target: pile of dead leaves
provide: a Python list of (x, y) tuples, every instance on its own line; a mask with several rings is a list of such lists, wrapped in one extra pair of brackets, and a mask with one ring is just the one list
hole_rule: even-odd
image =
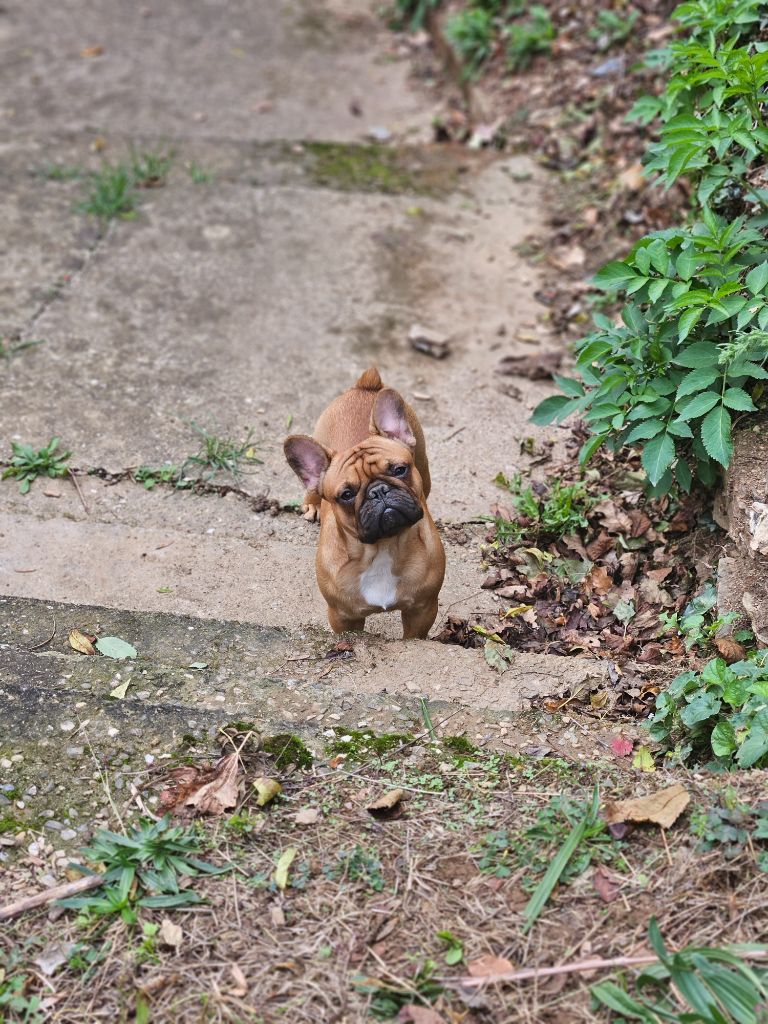
[[(486, 558), (492, 570), (482, 585), (500, 598), (498, 616), (484, 616), (473, 622), (450, 617), (438, 639), (467, 647), (481, 647), (489, 640), (515, 650), (608, 659), (621, 664), (632, 661), (638, 667), (668, 663), (678, 672), (682, 664), (695, 663), (696, 651), (688, 649), (677, 628), (666, 626), (668, 616), (680, 615), (712, 577), (712, 561), (706, 553), (717, 541), (710, 525), (698, 526), (702, 512), (695, 498), (678, 503), (668, 496), (652, 500), (645, 498), (639, 461), (634, 455), (604, 453), (586, 475), (585, 484), (589, 502), (588, 526), (558, 539), (543, 535), (537, 522), (517, 516), (513, 501), (492, 508), (496, 523), (487, 536)], [(516, 521), (522, 528), (522, 539), (503, 542), (504, 527)], [(564, 479), (577, 479), (576, 468), (560, 467)], [(533, 485), (544, 498), (547, 485)], [(581, 439), (580, 431), (575, 432), (574, 443)]]

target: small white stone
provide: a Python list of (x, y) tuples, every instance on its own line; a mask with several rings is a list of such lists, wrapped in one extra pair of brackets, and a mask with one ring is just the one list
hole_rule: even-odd
[(71, 731), (75, 729), (75, 723), (71, 721), (65, 721), (60, 723), (60, 727), (61, 731), (66, 732)]

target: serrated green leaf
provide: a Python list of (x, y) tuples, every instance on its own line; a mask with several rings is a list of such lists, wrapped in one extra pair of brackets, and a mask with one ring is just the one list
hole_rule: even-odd
[(586, 465), (605, 440), (606, 435), (602, 434), (596, 434), (587, 440), (582, 446), (579, 452), (578, 461), (580, 466)]
[(664, 429), (665, 425), (663, 421), (659, 419), (651, 419), (640, 423), (632, 429), (623, 442), (626, 446), (639, 439), (649, 439), (654, 437)]
[(675, 265), (678, 275), (685, 281), (690, 280), (694, 274), (700, 258), (692, 245), (690, 248), (683, 249), (677, 258)]
[(624, 263), (617, 261), (613, 261), (604, 266), (594, 277), (594, 283), (599, 287), (606, 289), (612, 290), (623, 287), (626, 283), (634, 279), (636, 275), (635, 270)]
[[(711, 342), (695, 342), (676, 355), (673, 361), (676, 365), (694, 369), (699, 368), (710, 368), (718, 366), (719, 348)], [(702, 314), (703, 309), (697, 311)]]
[(678, 340), (681, 342), (687, 338), (693, 328), (701, 317), (703, 311), (702, 307), (695, 307), (685, 311), (681, 316), (678, 322)]
[(684, 377), (677, 390), (676, 395), (678, 399), (707, 389), (719, 377), (719, 370), (702, 367), (697, 369), (692, 370)]
[(725, 467), (729, 464), (733, 449), (731, 434), (731, 415), (723, 405), (718, 405), (707, 414), (701, 425), (701, 440), (709, 456), (721, 465)]
[(677, 481), (680, 487), (685, 493), (689, 493), (692, 485), (692, 474), (688, 461), (682, 458), (678, 458), (675, 468), (675, 473)]
[(747, 392), (740, 388), (732, 387), (725, 390), (723, 397), (723, 403), (729, 408), (739, 411), (756, 411), (756, 407)]
[(718, 393), (709, 391), (677, 404), (676, 407), (679, 419), (684, 421), (693, 419), (698, 417), (709, 411), (715, 405), (720, 402), (722, 396)]
[(745, 280), (746, 286), (754, 296), (763, 291), (768, 281), (768, 260), (752, 269), (747, 276)]
[(550, 424), (571, 400), (567, 395), (555, 395), (544, 399), (534, 410), (531, 416), (531, 422), (537, 425), (541, 426)]
[(671, 464), (675, 455), (675, 447), (672, 439), (666, 432), (653, 437), (644, 448), (641, 457), (642, 464), (652, 485), (657, 484)]
[(669, 433), (681, 437), (689, 439), (693, 437), (693, 433), (687, 422), (679, 420), (674, 420), (669, 423), (667, 427)]

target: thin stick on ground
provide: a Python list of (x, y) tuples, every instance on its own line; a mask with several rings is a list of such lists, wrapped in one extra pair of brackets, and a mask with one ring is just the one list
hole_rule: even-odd
[(97, 875), (87, 875), (75, 880), (43, 891), (0, 908), (0, 921), (9, 920), (27, 911), (43, 906), (60, 899), (67, 898), (103, 885), (104, 877), (98, 873)]
[[(648, 965), (658, 962), (658, 957), (650, 953), (644, 955), (603, 959), (598, 958), (543, 968), (530, 968), (479, 977), (465, 977), (460, 980), (460, 986), (467, 988), (476, 988), (501, 982), (518, 982), (574, 973), (588, 972), (598, 970), (612, 970), (623, 967)], [(768, 960), (768, 951), (753, 950), (740, 953), (747, 959)]]
[(69, 467), (67, 467), (68, 473), (75, 487), (86, 514), (89, 515), (89, 510), (75, 472)]

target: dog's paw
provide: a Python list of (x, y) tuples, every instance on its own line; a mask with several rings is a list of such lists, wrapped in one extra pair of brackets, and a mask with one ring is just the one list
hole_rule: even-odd
[(303, 518), (309, 522), (319, 522), (320, 516), (320, 511), (319, 506), (312, 504), (303, 504), (302, 507)]

